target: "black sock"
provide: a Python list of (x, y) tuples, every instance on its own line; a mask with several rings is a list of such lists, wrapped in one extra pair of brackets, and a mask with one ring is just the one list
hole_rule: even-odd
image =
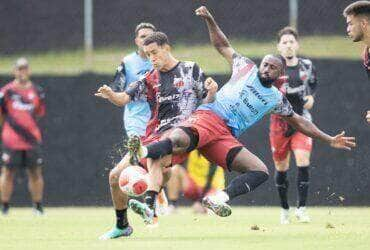
[(230, 200), (240, 195), (245, 194), (252, 191), (268, 179), (268, 174), (262, 171), (249, 171), (245, 173), (240, 175), (233, 179), (225, 190), (225, 191), (228, 195)]
[(121, 210), (115, 210), (116, 214), (116, 227), (120, 229), (123, 229), (128, 226), (129, 222), (128, 224), (127, 213), (127, 209), (123, 209)]
[(175, 200), (169, 200), (169, 205), (171, 205), (175, 207), (177, 207), (177, 204), (178, 200), (177, 199)]
[(144, 199), (145, 203), (149, 206), (149, 208), (153, 210), (156, 217), (155, 208), (155, 203), (158, 193), (157, 191), (149, 190), (146, 193), (146, 195)]
[(2, 213), (7, 213), (10, 207), (9, 203), (7, 202), (2, 202)]
[(305, 207), (308, 193), (309, 183), (309, 166), (304, 166), (306, 167), (298, 167), (297, 179), (298, 199), (298, 208), (301, 207)]
[(167, 138), (158, 142), (150, 144), (151, 145), (146, 146), (147, 150), (147, 153), (146, 158), (157, 159), (158, 159), (166, 155), (172, 154), (172, 144), (171, 140)]
[(289, 182), (287, 178), (287, 173), (285, 170), (284, 172), (280, 171), (276, 171), (275, 174), (275, 182), (278, 192), (280, 200), (281, 206), (281, 207), (285, 209), (289, 209), (287, 194), (288, 192)]
[(43, 212), (43, 207), (41, 202), (34, 202), (33, 207), (34, 205), (34, 208), (40, 212)]

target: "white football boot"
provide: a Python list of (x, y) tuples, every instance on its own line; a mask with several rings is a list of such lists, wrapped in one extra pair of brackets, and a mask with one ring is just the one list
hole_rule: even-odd
[(280, 218), (280, 222), (282, 225), (286, 225), (290, 224), (289, 213), (289, 209), (281, 209)]
[(300, 207), (296, 209), (295, 214), (296, 217), (299, 222), (304, 223), (309, 223), (311, 220), (307, 213), (306, 208), (307, 207)]

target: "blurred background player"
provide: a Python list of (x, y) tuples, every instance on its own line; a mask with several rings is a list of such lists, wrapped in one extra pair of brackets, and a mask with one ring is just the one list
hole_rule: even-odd
[(35, 213), (39, 215), (43, 213), (42, 201), (44, 184), (41, 167), (43, 163), (40, 152), (40, 147), (42, 139), (40, 130), (37, 119), (45, 115), (44, 93), (41, 88), (32, 83), (30, 79), (30, 70), (28, 62), (25, 58), (20, 58), (16, 61), (14, 71), (15, 79), (3, 87), (0, 91), (0, 108), (3, 121), (2, 132), (2, 144), (3, 148), (2, 157), (2, 172), (0, 181), (1, 189), (2, 214), (7, 214), (9, 210), (9, 203), (13, 190), (14, 177), (17, 169), (25, 168), (28, 176), (28, 186), (31, 196)]
[(210, 163), (205, 157), (200, 154), (198, 150), (193, 150), (190, 154), (185, 168), (179, 165), (173, 166), (171, 173), (171, 177), (167, 185), (167, 191), (170, 207), (169, 205), (170, 212), (177, 208), (177, 202), (181, 193), (183, 193), (186, 198), (191, 200), (194, 202), (193, 207), (195, 213), (205, 213), (208, 211), (201, 205), (201, 201), (204, 196), (208, 194), (214, 193), (219, 190), (223, 190), (225, 186), (225, 181), (224, 172), (222, 168)]
[[(370, 80), (370, 55), (369, 57), (370, 49), (370, 24), (369, 26), (370, 18), (370, 1), (358, 1), (349, 5), (344, 9), (343, 14), (346, 19), (347, 27), (347, 33), (349, 37), (354, 41), (352, 42), (357, 42), (362, 41), (365, 46), (363, 54), (364, 67)], [(370, 110), (368, 110), (366, 116), (366, 120), (370, 125)]]
[[(272, 114), (270, 126), (270, 140), (274, 163), (276, 168), (275, 179), (282, 209), (281, 214), (281, 224), (289, 224), (289, 207), (287, 195), (289, 185), (287, 175), (289, 167), (291, 151), (294, 155), (298, 169), (297, 179), (298, 199), (296, 214), (297, 219), (301, 222), (309, 222), (310, 219), (306, 212), (306, 205), (309, 183), (309, 173), (310, 157), (312, 149), (312, 139), (302, 133), (297, 131), (286, 122), (282, 117)], [(317, 86), (317, 79), (315, 69), (311, 61), (308, 59), (297, 57), (297, 53), (299, 48), (298, 33), (292, 27), (286, 27), (278, 32), (278, 41), (277, 48), (280, 54), (284, 58), (286, 65), (285, 73), (277, 82), (275, 86), (285, 95), (296, 113), (311, 121), (312, 120), (309, 111), (313, 106), (315, 93)]]

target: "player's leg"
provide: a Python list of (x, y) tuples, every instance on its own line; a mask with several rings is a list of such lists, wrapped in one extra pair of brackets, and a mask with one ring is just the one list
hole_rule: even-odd
[(151, 159), (147, 159), (147, 163), (148, 175), (149, 178), (148, 183), (148, 189), (144, 196), (144, 203), (134, 199), (129, 200), (129, 207), (136, 213), (141, 216), (146, 224), (157, 224), (156, 206), (156, 202), (160, 189), (165, 185), (169, 178), (164, 177), (171, 173), (165, 169), (165, 167), (171, 165), (172, 156), (168, 155), (160, 159), (155, 160)]
[(15, 173), (16, 173), (16, 169), (20, 167), (22, 163), (22, 151), (18, 151), (10, 150), (6, 148), (3, 148), (2, 159), (3, 167), (2, 165), (0, 180), (1, 191), (0, 195), (2, 207), (2, 213), (7, 214), (9, 210), (9, 203), (13, 192)]
[(183, 173), (185, 170), (180, 166), (182, 165), (176, 165), (172, 167), (171, 172), (171, 177), (168, 182), (167, 185), (167, 193), (169, 201), (170, 207), (170, 209), (176, 209), (177, 207), (177, 202), (179, 198), (180, 194), (182, 190), (182, 185)]
[(100, 239), (104, 240), (116, 238), (123, 236), (128, 236), (132, 234), (133, 230), (128, 221), (127, 214), (127, 204), (128, 198), (127, 194), (123, 193), (119, 187), (119, 177), (122, 171), (130, 165), (129, 160), (129, 156), (127, 153), (120, 162), (110, 171), (109, 175), (109, 179), (110, 191), (115, 212), (116, 218), (116, 223), (114, 227), (109, 231), (101, 236), (100, 235)]
[[(227, 202), (241, 195), (251, 192), (263, 183), (268, 179), (268, 170), (264, 163), (256, 156), (244, 147), (234, 138), (228, 138), (215, 143), (206, 149), (201, 151), (203, 155), (207, 157), (212, 162), (214, 162), (221, 166), (226, 167), (230, 170), (232, 170), (242, 173), (234, 178), (226, 188), (225, 190), (214, 195), (206, 196), (203, 200), (203, 204), (208, 208), (214, 211), (218, 215), (222, 217), (229, 216), (231, 213), (231, 209)], [(235, 144), (235, 148), (231, 146)]]
[(38, 166), (36, 166), (27, 169), (28, 181), (28, 188), (31, 195), (31, 197), (35, 211), (35, 213), (39, 215), (44, 213), (43, 212), (42, 201), (43, 196), (44, 182), (42, 172), (42, 167)]
[(41, 148), (35, 148), (35, 149), (24, 151), (24, 165), (27, 169), (28, 181), (28, 187), (31, 197), (35, 214), (39, 215), (43, 214), (42, 200), (43, 196), (44, 185), (44, 181), (42, 173), (42, 168), (43, 160), (41, 154)]
[(300, 222), (309, 222), (310, 218), (306, 211), (306, 203), (308, 194), (309, 184), (309, 175), (310, 159), (312, 148), (312, 139), (308, 137), (301, 133), (297, 132), (292, 141), (292, 148), (296, 160), (296, 164), (298, 168), (297, 171), (297, 188), (298, 198), (296, 214), (297, 217)]
[(280, 201), (281, 208), (280, 219), (280, 224), (290, 224), (289, 217), (288, 191), (289, 185), (288, 177), (287, 173), (289, 168), (290, 160), (290, 147), (291, 137), (286, 137), (285, 133), (278, 133), (270, 133), (270, 139), (271, 149), (275, 167), (275, 183), (278, 193)]
[(3, 214), (7, 214), (9, 210), (9, 204), (11, 196), (13, 192), (14, 179), (15, 173), (15, 168), (11, 168), (4, 166), (3, 166), (1, 170), (0, 184), (1, 186), (1, 196), (2, 212)]

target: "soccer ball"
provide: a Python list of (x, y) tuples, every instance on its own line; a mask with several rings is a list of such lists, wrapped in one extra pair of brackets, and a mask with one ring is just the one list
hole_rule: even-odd
[(133, 165), (128, 167), (123, 170), (119, 178), (119, 186), (122, 191), (128, 195), (131, 196), (137, 197), (143, 195), (146, 191), (148, 187), (148, 178), (147, 171), (143, 168), (142, 167)]

